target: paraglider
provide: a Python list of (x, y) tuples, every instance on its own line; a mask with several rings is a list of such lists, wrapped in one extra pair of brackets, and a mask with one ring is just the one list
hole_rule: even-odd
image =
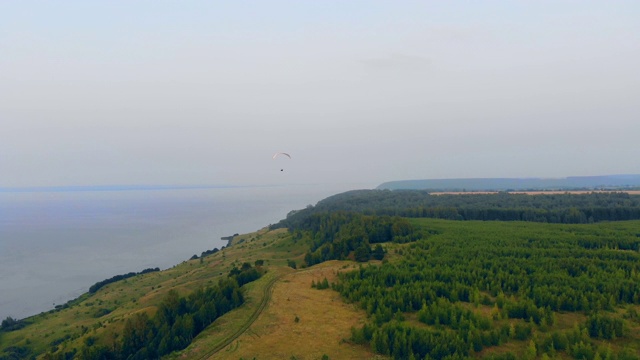
[[(289, 158), (290, 160), (291, 158), (291, 156), (287, 153), (282, 152), (279, 152), (275, 153), (272, 157), (272, 159), (275, 159), (280, 156), (285, 156)], [(283, 171), (282, 167), (281, 169), (281, 173)]]
[(287, 153), (282, 152), (278, 152), (274, 154), (272, 158), (274, 159), (280, 155), (283, 155), (289, 158), (290, 160), (291, 158), (291, 156)]

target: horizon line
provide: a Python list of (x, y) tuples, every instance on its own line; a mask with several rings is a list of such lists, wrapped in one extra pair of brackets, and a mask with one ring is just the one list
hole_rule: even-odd
[(0, 192), (6, 193), (13, 192), (79, 192), (102, 191), (143, 191), (166, 190), (185, 190), (208, 189), (240, 188), (245, 187), (261, 187), (270, 185), (229, 185), (225, 184), (221, 185), (168, 185), (130, 184), (128, 185), (65, 185), (43, 186), (29, 186), (7, 187), (0, 187)]
[(241, 185), (219, 184), (174, 185), (158, 184), (136, 184), (94, 185), (62, 185), (40, 186), (0, 186), (0, 193), (27, 193), (50, 192), (88, 192), (147, 191), (178, 190), (218, 189), (247, 188), (260, 188), (290, 186), (306, 186), (319, 185), (316, 183), (289, 183), (285, 184), (245, 184)]

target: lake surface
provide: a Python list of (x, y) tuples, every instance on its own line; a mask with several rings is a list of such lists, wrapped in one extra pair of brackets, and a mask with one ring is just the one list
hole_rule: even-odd
[(347, 190), (372, 187), (368, 186), (328, 184), (269, 187), (248, 187), (169, 190), (14, 192), (0, 192), (0, 320), (7, 317), (22, 318), (46, 311), (84, 293), (94, 283), (116, 275), (156, 267), (166, 269), (206, 250), (223, 247), (228, 243), (220, 237), (255, 231), (283, 219), (289, 211), (315, 204), (324, 198)]

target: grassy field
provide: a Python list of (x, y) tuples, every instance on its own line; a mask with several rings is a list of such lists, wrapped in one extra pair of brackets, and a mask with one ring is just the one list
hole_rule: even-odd
[(377, 358), (368, 349), (348, 342), (351, 326), (361, 326), (366, 317), (363, 311), (343, 302), (338, 294), (330, 289), (320, 290), (311, 287), (312, 281), (318, 282), (326, 278), (330, 282), (334, 281), (337, 271), (354, 266), (349, 262), (330, 261), (307, 269), (297, 271), (284, 276), (276, 283), (268, 306), (255, 323), (242, 336), (211, 359), (320, 359), (325, 355), (330, 359), (364, 359)]
[[(341, 342), (350, 336), (350, 327), (359, 324), (365, 314), (341, 302), (336, 292), (311, 288), (311, 280), (333, 279), (335, 273), (340, 267), (353, 265), (333, 262), (310, 269), (295, 270), (286, 265), (290, 259), (301, 265), (306, 246), (294, 243), (285, 229), (270, 231), (263, 229), (258, 232), (237, 236), (230, 247), (202, 259), (186, 261), (164, 271), (145, 274), (107, 285), (94, 294), (85, 294), (68, 308), (44, 313), (29, 318), (30, 325), (21, 330), (0, 333), (0, 352), (11, 346), (27, 347), (41, 359), (46, 352), (64, 353), (80, 347), (90, 338), (107, 345), (113, 344), (128, 317), (138, 312), (154, 313), (157, 306), (172, 288), (185, 295), (200, 287), (215, 283), (220, 277), (226, 277), (231, 268), (246, 262), (264, 261), (265, 276), (245, 286), (246, 301), (243, 306), (223, 316), (198, 336), (188, 348), (168, 357), (184, 359), (213, 358), (238, 359), (242, 357), (259, 359), (278, 358), (295, 356), (299, 359), (318, 359), (327, 353), (332, 359), (343, 358), (340, 354), (348, 354), (347, 358), (372, 358), (367, 348)], [(230, 338), (234, 339), (230, 346), (221, 347)], [(310, 344), (302, 349), (299, 343)], [(294, 322), (296, 316), (303, 320)], [(235, 339), (244, 330), (244, 334)]]

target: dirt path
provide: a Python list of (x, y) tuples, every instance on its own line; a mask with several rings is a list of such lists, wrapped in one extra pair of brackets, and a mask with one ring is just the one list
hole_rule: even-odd
[(238, 330), (228, 336), (219, 344), (206, 353), (200, 356), (198, 359), (206, 359), (210, 358), (220, 351), (224, 349), (239, 337), (251, 326), (264, 310), (267, 306), (271, 299), (271, 297), (275, 283), (281, 278), (288, 274), (281, 274), (270, 280), (268, 284), (264, 287), (263, 296), (261, 302), (256, 310)]

